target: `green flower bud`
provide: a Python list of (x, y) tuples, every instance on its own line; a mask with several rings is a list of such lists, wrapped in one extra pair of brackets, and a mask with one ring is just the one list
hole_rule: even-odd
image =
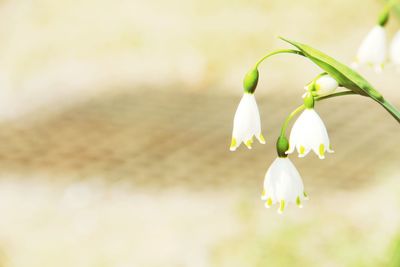
[(304, 100), (304, 105), (307, 109), (311, 109), (315, 107), (314, 106), (315, 101), (313, 95), (308, 93), (305, 97)]
[(277, 141), (276, 146), (278, 156), (282, 158), (286, 158), (287, 156), (286, 151), (290, 150), (289, 149), (289, 143), (288, 139), (284, 136), (280, 136)]
[(390, 9), (386, 8), (379, 14), (378, 19), (378, 24), (383, 27), (386, 25), (389, 19), (389, 10)]
[(245, 93), (254, 93), (258, 83), (259, 73), (257, 68), (255, 68), (251, 70), (245, 75), (243, 83)]

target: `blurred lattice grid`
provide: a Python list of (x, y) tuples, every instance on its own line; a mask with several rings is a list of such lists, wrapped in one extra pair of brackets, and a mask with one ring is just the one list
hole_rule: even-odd
[[(4, 122), (1, 126), (0, 170), (4, 173), (20, 173), (22, 177), (27, 174), (38, 173), (53, 177), (67, 176), (73, 179), (84, 179), (90, 177), (100, 177), (108, 181), (126, 180), (137, 186), (169, 187), (174, 186), (203, 187), (246, 186), (258, 190), (266, 169), (275, 156), (274, 144), (282, 121), (296, 104), (301, 104), (301, 100), (288, 91), (277, 96), (271, 93), (261, 95), (258, 99), (267, 145), (255, 144), (251, 152), (242, 146), (235, 154), (228, 150), (233, 115), (240, 96), (219, 93), (154, 90), (130, 90), (122, 89), (97, 96), (64, 110), (52, 113), (48, 108), (26, 116), (20, 121)], [(327, 160), (321, 161), (311, 154), (305, 159), (293, 158), (308, 185), (332, 189), (331, 187), (347, 188), (370, 182), (375, 173), (396, 167), (399, 160), (399, 132), (397, 124), (383, 109), (367, 98), (351, 96), (320, 103), (316, 106), (329, 130), (331, 141), (336, 153), (327, 155)]]

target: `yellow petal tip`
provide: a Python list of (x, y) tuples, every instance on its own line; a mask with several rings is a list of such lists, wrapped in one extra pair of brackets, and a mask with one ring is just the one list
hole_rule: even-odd
[(259, 136), (259, 142), (263, 144), (267, 143), (266, 142), (264, 137), (261, 133)]

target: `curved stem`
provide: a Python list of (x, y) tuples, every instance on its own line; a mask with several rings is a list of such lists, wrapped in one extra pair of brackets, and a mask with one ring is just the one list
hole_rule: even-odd
[(298, 107), (293, 111), (290, 114), (285, 120), (283, 126), (282, 125), (280, 136), (285, 136), (286, 130), (289, 123), (294, 116), (305, 109), (304, 103), (303, 105), (302, 105)]
[(341, 91), (343, 92), (339, 92), (323, 96), (317, 97), (314, 99), (317, 101), (319, 101), (330, 98), (335, 97), (347, 95), (358, 95), (358, 94), (352, 91)]
[[(285, 119), (283, 126), (282, 125), (280, 136), (285, 136), (286, 130), (292, 118), (305, 109), (305, 108), (304, 104), (295, 109), (295, 110), (291, 112), (289, 116)], [(320, 101), (322, 100), (340, 96), (349, 95), (354, 95), (358, 94), (352, 91), (342, 91), (344, 92), (339, 92), (323, 96), (317, 97), (316, 96), (315, 101)]]
[(265, 60), (270, 57), (277, 54), (288, 53), (295, 54), (303, 56), (305, 55), (300, 51), (292, 49), (280, 49), (282, 50), (277, 50), (272, 52), (268, 54), (263, 57), (256, 63), (254, 68), (257, 69), (260, 64)]
[(327, 75), (327, 72), (323, 72), (319, 74), (313, 79), (313, 80), (306, 85), (307, 86), (309, 86), (315, 84), (316, 81), (320, 78), (325, 75)]

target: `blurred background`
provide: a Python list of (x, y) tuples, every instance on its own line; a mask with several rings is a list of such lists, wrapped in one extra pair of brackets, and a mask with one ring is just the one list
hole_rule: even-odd
[[(292, 158), (302, 176), (310, 199), (302, 210), (290, 205), (281, 217), (274, 209), (266, 210), (260, 199), (264, 174), (275, 157), (274, 144), (283, 120), (301, 101), (302, 87), (321, 71), (305, 59), (291, 55), (276, 56), (262, 65), (257, 97), (267, 145), (255, 144), (251, 152), (242, 147), (235, 153), (229, 152), (233, 116), (242, 93), (242, 76), (265, 52), (289, 46), (276, 38), (280, 35), (313, 45), (345, 63), (351, 63), (361, 40), (374, 24), (382, 5), (380, 0), (293, 1), (197, 0), (181, 1), (95, 0), (1, 0), (0, 8), (0, 266), (149, 267), (324, 266), (400, 266), (400, 129), (398, 123), (381, 107), (366, 98), (350, 96), (319, 103), (317, 109), (328, 128), (335, 153), (322, 162), (313, 154), (304, 159)], [(365, 67), (359, 71), (395, 106), (400, 107), (399, 74), (389, 64), (383, 73), (377, 74)], [(392, 37), (400, 24), (394, 15), (388, 25), (388, 36)]]

